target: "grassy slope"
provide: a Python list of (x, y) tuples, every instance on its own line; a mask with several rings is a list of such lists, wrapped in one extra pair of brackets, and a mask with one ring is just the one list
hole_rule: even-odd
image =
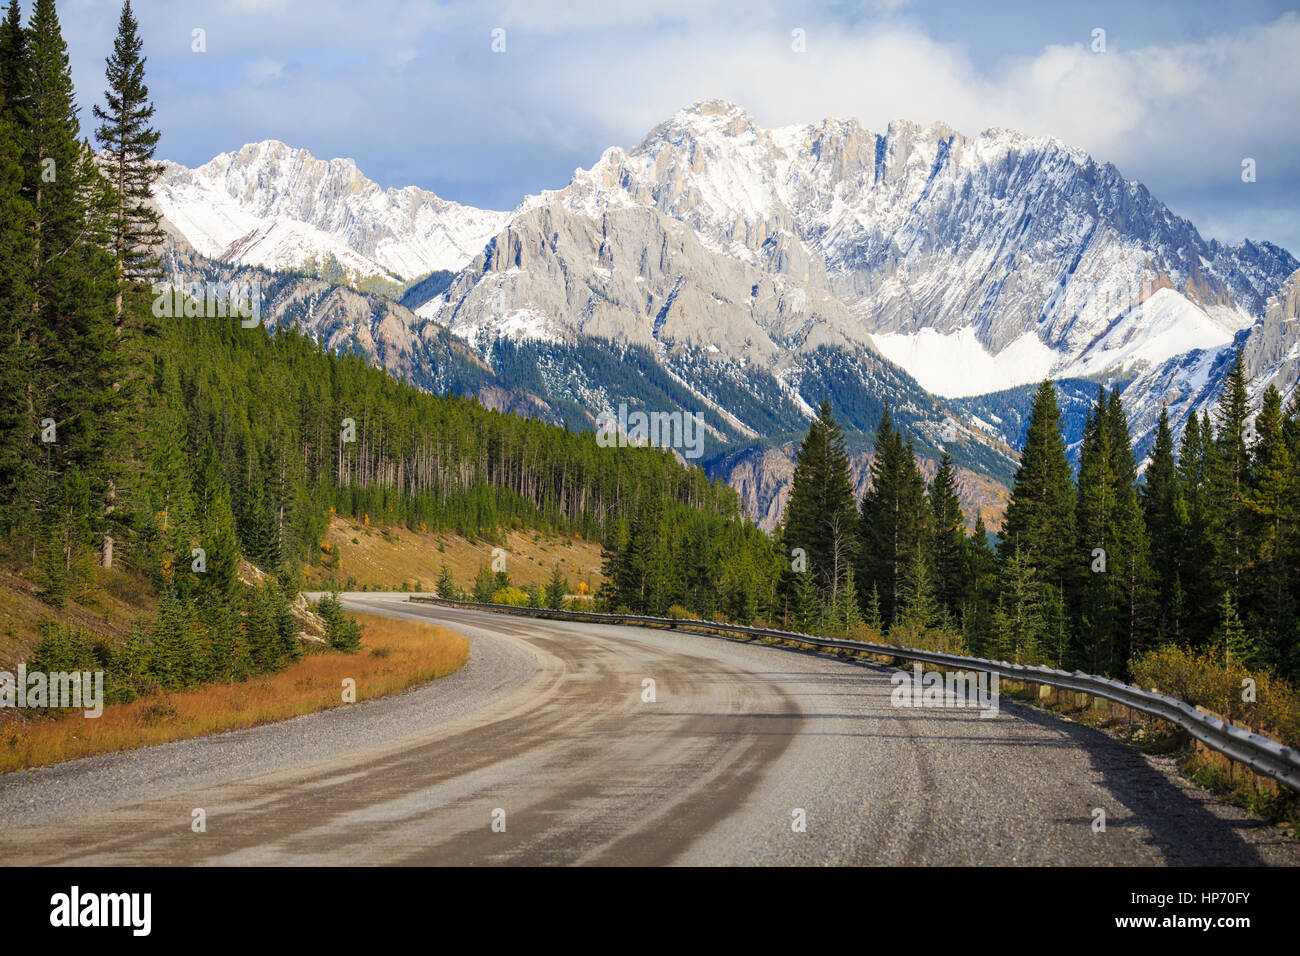
[[(324, 584), (332, 576), (342, 585), (352, 576), (357, 587), (388, 590), (433, 589), (444, 561), (459, 586), (468, 589), (481, 566), (491, 564), (494, 545), (483, 541), (470, 541), (455, 535), (413, 532), (403, 528), (381, 528), (338, 518), (332, 521), (326, 540), (338, 562), (337, 568), (310, 568), (307, 587)], [(506, 553), (506, 570), (515, 586), (546, 584), (557, 561), (575, 593), (583, 581), (591, 593), (601, 585), (601, 549), (598, 543), (528, 531), (508, 533), (503, 547)]]
[(78, 711), (63, 719), (40, 717), (0, 725), (0, 772), (239, 729), (343, 705), (341, 688), (344, 677), (355, 680), (357, 701), (397, 692), (458, 670), (468, 660), (469, 642), (462, 636), (431, 624), (357, 613), (363, 627), (363, 647), (355, 654), (327, 651), (313, 652), (283, 671), (232, 684), (209, 684), (183, 691), (143, 698), (132, 703), (106, 706), (101, 717), (90, 719)]

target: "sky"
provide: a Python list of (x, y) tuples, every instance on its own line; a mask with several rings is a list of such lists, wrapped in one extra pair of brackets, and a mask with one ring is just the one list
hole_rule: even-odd
[[(158, 156), (192, 167), (249, 142), (275, 138), (323, 158), (348, 157), (382, 187), (416, 185), (461, 203), (510, 210), (527, 194), (564, 186), (575, 168), (591, 166), (608, 146), (634, 147), (652, 128), (691, 102), (717, 97), (735, 101), (765, 128), (851, 116), (878, 132), (892, 120), (941, 121), (970, 136), (995, 125), (1063, 139), (1136, 179), (1206, 235), (1232, 242), (1247, 238), (1275, 241), (1300, 257), (1300, 15), (1295, 4), (1262, 0), (979, 4), (958, 0), (883, 0), (789, 3), (772, 0), (499, 0), (492, 2), (389, 0), (135, 0), (161, 139)], [(121, 5), (115, 0), (62, 0), (58, 5), (88, 134), (90, 104), (102, 98), (104, 58), (110, 50)], [(1253, 160), (1254, 182), (1242, 181), (1245, 161)]]

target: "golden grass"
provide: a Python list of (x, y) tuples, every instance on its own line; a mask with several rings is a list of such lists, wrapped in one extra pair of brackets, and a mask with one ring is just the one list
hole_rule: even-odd
[(364, 627), (361, 650), (352, 655), (334, 651), (310, 654), (286, 670), (235, 684), (211, 684), (183, 691), (142, 698), (129, 704), (107, 705), (99, 718), (87, 719), (80, 713), (61, 719), (37, 719), (18, 724), (0, 725), (0, 773), (104, 753), (120, 751), (249, 727), (343, 705), (342, 680), (353, 678), (358, 701), (397, 692), (458, 670), (469, 657), (468, 641), (463, 636), (434, 625), (367, 614), (355, 614)]
[[(458, 585), (469, 590), (480, 567), (492, 564), (494, 544), (483, 541), (471, 541), (450, 533), (416, 532), (401, 526), (384, 527), (333, 517), (325, 542), (330, 548), (329, 557), (338, 561), (337, 568), (314, 567), (304, 568), (309, 590), (334, 576), (341, 583), (352, 577), (357, 587), (388, 590), (420, 589), (433, 590), (444, 562)], [(580, 583), (585, 581), (589, 594), (598, 590), (603, 580), (601, 547), (598, 542), (532, 531), (511, 531), (505, 534), (506, 570), (514, 586), (546, 585), (557, 562), (576, 593)]]

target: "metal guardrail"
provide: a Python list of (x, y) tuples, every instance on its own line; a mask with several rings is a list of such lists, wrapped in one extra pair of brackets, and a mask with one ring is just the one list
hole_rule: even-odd
[(566, 610), (562, 611), (449, 600), (435, 597), (412, 596), (407, 600), (457, 607), (556, 619), (702, 629), (771, 638), (816, 647), (856, 651), (917, 661), (951, 669), (981, 671), (1013, 680), (1046, 685), (1104, 698), (1176, 724), (1206, 746), (1294, 790), (1300, 791), (1300, 752), (1270, 738), (1243, 729), (1180, 700), (1111, 679), (1088, 674), (883, 644), (821, 637), (793, 632), (711, 621)]

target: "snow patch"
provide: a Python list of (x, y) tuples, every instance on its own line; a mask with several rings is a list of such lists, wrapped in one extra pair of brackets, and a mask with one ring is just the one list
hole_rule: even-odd
[(893, 333), (877, 333), (871, 336), (876, 346), (885, 357), (908, 372), (927, 390), (942, 397), (953, 398), (980, 395), (1038, 381), (1047, 375), (1060, 358), (1059, 354), (1044, 344), (1031, 332), (1027, 332), (994, 356), (977, 340), (975, 327), (966, 327), (945, 335), (929, 328), (913, 334)]

